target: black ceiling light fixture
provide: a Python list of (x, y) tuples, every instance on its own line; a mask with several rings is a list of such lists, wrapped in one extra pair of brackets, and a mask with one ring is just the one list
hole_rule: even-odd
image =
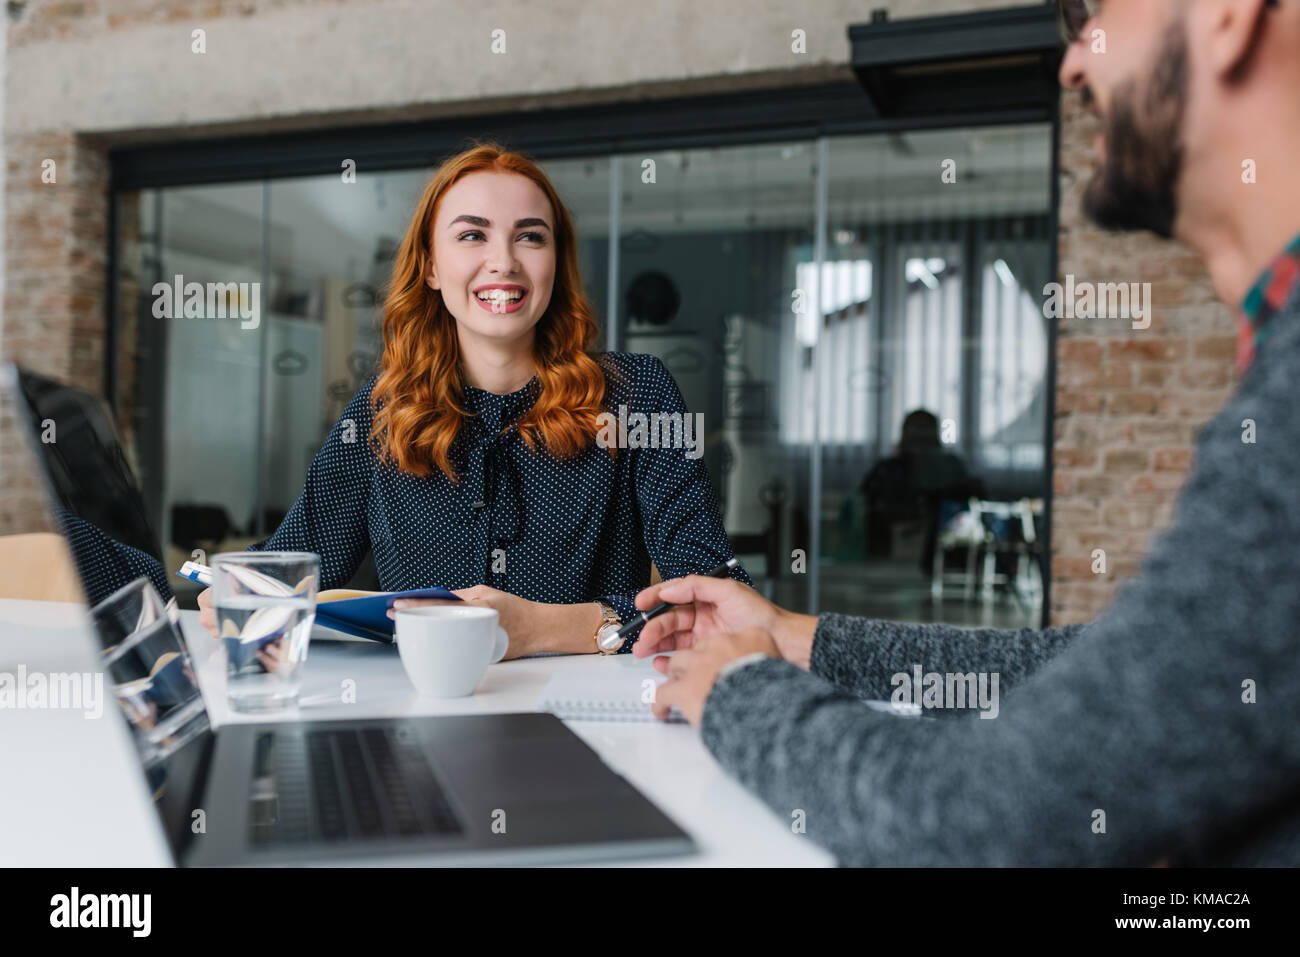
[(920, 117), (978, 110), (1051, 109), (1059, 93), (1057, 74), (1063, 53), (1055, 1), (1009, 8), (890, 21), (886, 10), (874, 10), (870, 22), (848, 26), (852, 68), (881, 117)]

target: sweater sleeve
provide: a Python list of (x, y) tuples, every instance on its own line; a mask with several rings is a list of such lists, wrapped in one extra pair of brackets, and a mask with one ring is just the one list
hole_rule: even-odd
[(321, 562), (320, 589), (340, 587), (351, 578), (369, 548), (369, 537), (366, 524), (370, 489), (377, 460), (368, 438), (372, 417), (370, 400), (372, 383), (360, 390), (344, 410), (310, 465), (302, 492), (276, 530), (269, 538), (250, 547), (251, 551), (304, 551), (318, 553)]
[[(702, 740), (720, 762), (783, 818), (802, 810), (808, 837), (830, 849), (846, 865), (1147, 865), (1166, 856), (1183, 863), (1230, 858), (1240, 850), (1237, 836), (1283, 808), (1300, 783), (1300, 673), (1295, 659), (1300, 637), (1300, 503), (1293, 476), (1300, 473), (1300, 429), (1294, 416), (1294, 369), (1281, 362), (1252, 372), (1247, 387), (1198, 438), (1195, 465), (1169, 530), (1155, 540), (1138, 577), (1122, 585), (1110, 607), (1052, 658), (1018, 683), (991, 721), (974, 711), (944, 722), (875, 713), (823, 678), (776, 659), (739, 668), (716, 682), (703, 710)], [(854, 667), (881, 671), (853, 679), (861, 687), (878, 688), (898, 659), (891, 654), (867, 654)], [(819, 652), (823, 673), (838, 674), (832, 639)], [(989, 672), (1005, 661), (991, 654), (978, 670)], [(1259, 437), (1253, 444), (1242, 440), (1246, 419)]]
[[(647, 429), (655, 431), (654, 422), (671, 421), (675, 426), (659, 429), (660, 435), (682, 436), (682, 442), (668, 447), (630, 448), (630, 472), (647, 550), (663, 580), (689, 575), (706, 573), (734, 556), (721, 519), (719, 506), (701, 455), (704, 441), (703, 428), (696, 428), (694, 415), (688, 411), (676, 382), (658, 357), (640, 355), (632, 383), (628, 432), (632, 434), (634, 413), (647, 416)], [(602, 596), (626, 622), (635, 614), (634, 594)], [(738, 566), (730, 576), (741, 582), (753, 585), (743, 567)], [(620, 651), (629, 652), (636, 639), (634, 634)], [(682, 425), (680, 432), (674, 428), (679, 420)]]
[(1000, 691), (1004, 692), (1058, 654), (1084, 631), (1083, 623), (1039, 630), (964, 629), (944, 624), (909, 624), (829, 613), (819, 617), (811, 654), (811, 671), (837, 687), (864, 698), (888, 699), (894, 691), (893, 675), (910, 674), (917, 665), (926, 673), (967, 673), (993, 670), (1000, 673)]

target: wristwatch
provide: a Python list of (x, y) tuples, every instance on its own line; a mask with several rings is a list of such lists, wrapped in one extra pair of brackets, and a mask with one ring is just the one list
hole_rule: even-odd
[(623, 623), (614, 609), (610, 604), (602, 600), (598, 600), (603, 616), (603, 622), (597, 629), (594, 636), (597, 652), (603, 655), (618, 653), (624, 641), (616, 636)]

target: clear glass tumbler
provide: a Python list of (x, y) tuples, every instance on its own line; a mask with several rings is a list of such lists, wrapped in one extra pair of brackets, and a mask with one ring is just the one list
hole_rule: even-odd
[(314, 615), (319, 569), (319, 556), (313, 553), (291, 552), (236, 552), (218, 554), (212, 558), (213, 601), (219, 637), (227, 658), (227, 696), (231, 708), (241, 711), (272, 711), (296, 705), (299, 696), (302, 668), (307, 656)]

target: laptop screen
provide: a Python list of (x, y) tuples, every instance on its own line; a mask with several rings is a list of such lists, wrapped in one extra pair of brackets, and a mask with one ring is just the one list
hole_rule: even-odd
[(158, 541), (146, 517), (143, 499), (104, 401), (84, 391), (14, 366), (11, 373), (17, 394), (15, 414), (28, 420), (33, 450), (46, 477), (54, 515), (70, 547), (89, 602), (94, 605), (143, 574), (149, 577), (165, 601), (171, 597)]
[[(55, 597), (47, 593), (19, 597), (50, 597), (89, 604), (96, 631), (106, 694), (111, 689), (113, 703), (104, 705), (105, 716), (115, 710), (127, 724), (170, 846), (179, 860), (190, 829), (190, 815), (214, 739), (174, 607), (163, 605), (170, 597), (156, 539), (145, 517), (142, 497), (104, 402), (91, 394), (9, 365), (2, 370), (0, 421), (28, 436), (8, 444), (1, 469), (6, 486), (36, 486), (42, 494), (45, 515), (29, 516), (29, 529), (58, 529), (80, 580)], [(52, 534), (35, 531), (22, 541), (34, 551), (33, 562), (67, 563)]]

